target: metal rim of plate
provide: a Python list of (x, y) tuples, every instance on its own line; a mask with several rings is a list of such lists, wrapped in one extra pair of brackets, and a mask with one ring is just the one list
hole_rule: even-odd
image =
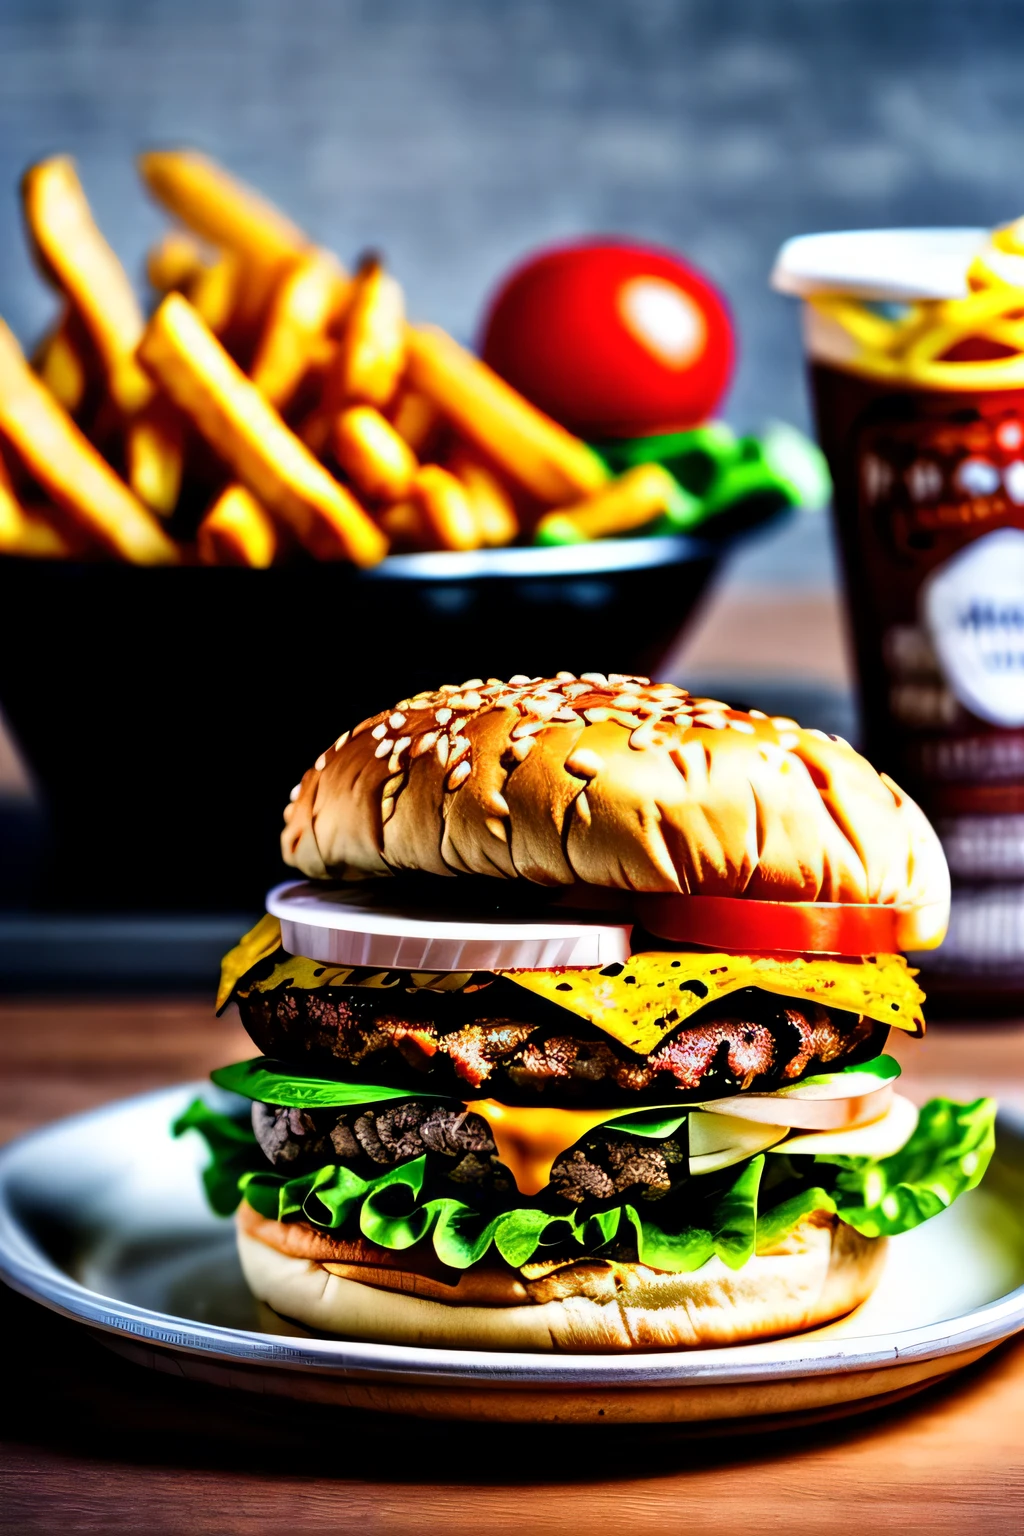
[(480, 919), (455, 908), (449, 915), (439, 914), (436, 901), (423, 916), (407, 906), (390, 905), (385, 882), (372, 881), (345, 888), (319, 888), (312, 882), (286, 882), (272, 889), (266, 900), (267, 911), (281, 921), (282, 945), (287, 952), (323, 963), (438, 972), (600, 967), (628, 960), (632, 923), (610, 922), (601, 913)]
[[(191, 1321), (103, 1296), (72, 1279), (45, 1254), (17, 1218), (10, 1191), (19, 1169), (48, 1138), (76, 1129), (85, 1134), (101, 1118), (148, 1108), (167, 1123), (204, 1084), (191, 1084), (137, 1096), (29, 1133), (0, 1150), (0, 1278), (20, 1293), (73, 1320), (126, 1339), (163, 1346), (201, 1357), (285, 1370), (312, 1371), (378, 1381), (446, 1387), (575, 1388), (597, 1387), (640, 1388), (746, 1384), (797, 1379), (940, 1359), (998, 1343), (1024, 1327), (1024, 1285), (957, 1318), (910, 1329), (852, 1339), (844, 1344), (795, 1338), (713, 1349), (599, 1356), (454, 1350), (272, 1335)], [(1024, 1114), (1003, 1113), (1004, 1128), (1024, 1138)]]

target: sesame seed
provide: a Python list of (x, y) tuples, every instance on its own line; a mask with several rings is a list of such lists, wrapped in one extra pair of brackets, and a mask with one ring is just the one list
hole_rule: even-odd
[(371, 734), (374, 739), (378, 741), (387, 735), (388, 727), (386, 722), (382, 722), (372, 730)]
[(485, 820), (485, 825), (488, 831), (495, 837), (507, 844), (508, 840), (507, 830), (503, 821), (497, 817), (487, 817)]
[(395, 808), (395, 799), (389, 796), (382, 800), (381, 808), (382, 822), (385, 823), (390, 819), (394, 812)]
[(613, 707), (620, 709), (627, 710), (632, 712), (642, 707), (644, 701), (636, 695), (631, 693), (624, 693), (615, 697), (612, 702)]
[(585, 793), (581, 791), (574, 803), (575, 813), (584, 826), (589, 827), (591, 825), (592, 819), (589, 802)]
[(400, 712), (395, 712), (390, 716), (388, 724), (396, 731), (406, 724), (406, 716)]
[(452, 709), (445, 707), (435, 711), (435, 719), (438, 725), (444, 726), (448, 724), (452, 717)]
[(462, 701), (462, 707), (469, 710), (476, 710), (481, 708), (484, 702), (479, 692), (473, 690), (464, 694)]
[(461, 685), (462, 690), (477, 689), (483, 687), (484, 683), (482, 678), (473, 678), (466, 681)]
[(601, 685), (606, 685), (608, 681), (607, 677), (603, 674), (592, 672), (580, 674), (581, 681)]
[(578, 721), (579, 717), (573, 709), (569, 708), (563, 708), (556, 711), (551, 717), (552, 723), (569, 723)]
[(469, 762), (459, 762), (452, 770), (448, 777), (447, 783), (449, 790), (454, 791), (468, 778), (471, 772), (471, 766)]
[(460, 737), (453, 742), (449, 760), (450, 764), (458, 763), (470, 753), (471, 749), (469, 741), (465, 738)]
[(778, 731), (787, 731), (799, 729), (796, 721), (788, 717), (772, 717), (772, 724)]
[(393, 797), (404, 782), (404, 775), (400, 772), (394, 774), (391, 778), (387, 780), (383, 788), (383, 793), (385, 797)]
[(301, 792), (301, 782), (292, 788), (289, 794), (289, 801), (293, 802), (298, 799)]
[(440, 732), (432, 731), (418, 737), (412, 745), (411, 756), (415, 758), (424, 755), (432, 750), (438, 739)]
[(792, 732), (785, 732), (779, 736), (779, 746), (785, 751), (793, 750), (799, 743), (799, 736)]
[(512, 753), (520, 763), (525, 760), (535, 743), (535, 737), (528, 735), (512, 740), (510, 744)]
[(392, 749), (394, 744), (392, 739), (386, 737), (379, 741), (375, 751), (374, 756), (379, 759), (388, 756)]
[(465, 719), (457, 719), (451, 724), (450, 733), (453, 737), (458, 735), (464, 731), (467, 723)]
[(447, 764), (449, 753), (449, 739), (445, 736), (440, 736), (436, 745), (436, 755), (442, 767)]
[(346, 731), (335, 741), (335, 750), (339, 750), (346, 744), (350, 736), (350, 731)]
[(601, 706), (596, 706), (584, 710), (584, 718), (590, 723), (594, 724), (607, 722), (611, 717), (611, 713), (609, 708)]
[(406, 750), (411, 745), (411, 737), (405, 736), (396, 741), (394, 748), (394, 755), (398, 756)]
[(656, 740), (654, 732), (656, 721), (649, 720), (632, 731), (629, 738), (629, 746), (635, 750), (641, 750), (654, 745)]
[(559, 682), (572, 682), (576, 681), (576, 675), (570, 672), (560, 671), (555, 674), (555, 680)]
[(732, 719), (728, 723), (730, 729), (743, 734), (756, 734), (756, 727), (748, 721)]
[(326, 765), (326, 758), (325, 754), (321, 753), (316, 760), (314, 766), (316, 771), (322, 771)]
[(522, 686), (530, 684), (532, 680), (524, 674), (515, 674), (509, 680), (510, 685)]
[(752, 719), (760, 720), (764, 720), (768, 718), (765, 713), (757, 709), (751, 709), (749, 713)]
[(831, 739), (828, 734), (817, 728), (809, 728), (807, 734), (821, 741), (829, 742)]
[(587, 748), (578, 748), (566, 759), (565, 767), (572, 774), (589, 779), (601, 772), (604, 767), (603, 759), (595, 752)]
[(724, 715), (716, 713), (709, 713), (694, 716), (694, 724), (699, 725), (718, 730), (726, 729), (728, 722)]

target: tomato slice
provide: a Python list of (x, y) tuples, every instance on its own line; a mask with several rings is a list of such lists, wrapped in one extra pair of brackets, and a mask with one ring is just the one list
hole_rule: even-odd
[(810, 902), (776, 902), (738, 897), (696, 896), (657, 893), (637, 893), (634, 898), (635, 919), (657, 937), (723, 950), (838, 954), (852, 956), (897, 952), (905, 946), (900, 941), (913, 910), (881, 905)]

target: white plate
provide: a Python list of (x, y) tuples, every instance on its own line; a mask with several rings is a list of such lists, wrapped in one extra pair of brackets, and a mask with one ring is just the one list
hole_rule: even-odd
[(1024, 1326), (1024, 1118), (1001, 1118), (998, 1153), (985, 1186), (921, 1228), (892, 1242), (883, 1278), (873, 1297), (849, 1318), (797, 1338), (721, 1349), (602, 1356), (492, 1353), (392, 1346), (313, 1337), (258, 1307), (244, 1286), (235, 1255), (232, 1227), (207, 1211), (198, 1179), (206, 1154), (196, 1135), (175, 1142), (167, 1128), (197, 1092), (218, 1099), (208, 1084), (194, 1084), (126, 1100), (37, 1131), (0, 1151), (0, 1277), (27, 1296), (98, 1331), (107, 1344), (148, 1366), (222, 1385), (394, 1412), (526, 1422), (717, 1422), (763, 1416), (844, 1412), (907, 1393), (971, 1361)]

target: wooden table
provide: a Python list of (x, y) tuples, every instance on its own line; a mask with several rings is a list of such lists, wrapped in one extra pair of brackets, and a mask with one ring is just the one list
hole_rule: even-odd
[[(995, 1536), (1024, 1529), (1024, 1343), (1004, 1347), (959, 1377), (898, 1406), (818, 1427), (717, 1439), (685, 1439), (672, 1432), (585, 1431), (558, 1434), (379, 1421), (208, 1389), (138, 1369), (112, 1356), (78, 1328), (6, 1292), (0, 1298), (5, 1388), (0, 1397), (0, 1529), (11, 1531), (193, 1533), (443, 1532), (445, 1536), (618, 1532), (625, 1536), (731, 1536), (735, 1533), (956, 1532)], [(251, 1049), (235, 1019), (214, 1020), (205, 1001), (119, 1000), (108, 1003), (10, 1001), (0, 1004), (0, 1138), (119, 1096), (198, 1076)], [(1024, 1030), (1014, 1026), (972, 1027), (937, 1026), (923, 1043), (895, 1040), (911, 1094), (995, 1092), (1024, 1106)]]

